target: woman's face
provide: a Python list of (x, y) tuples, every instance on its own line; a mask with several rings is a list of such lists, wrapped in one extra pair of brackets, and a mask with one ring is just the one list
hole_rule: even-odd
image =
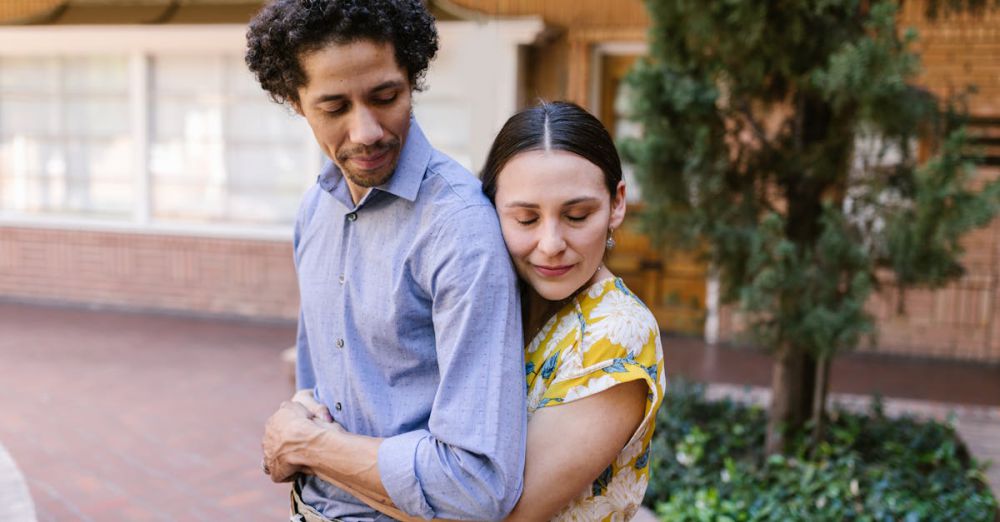
[(600, 168), (587, 160), (570, 152), (537, 150), (520, 153), (509, 160), (498, 176), (495, 200), (505, 241), (519, 275), (533, 287), (543, 298), (554, 301), (564, 299), (594, 280), (603, 260), (609, 228), (617, 228), (623, 220), (625, 211), (624, 183), (619, 183), (613, 204)]

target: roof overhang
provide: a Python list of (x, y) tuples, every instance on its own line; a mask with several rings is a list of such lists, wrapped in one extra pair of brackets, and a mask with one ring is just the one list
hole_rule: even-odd
[(247, 23), (263, 4), (261, 0), (19, 0), (14, 0), (0, 10), (0, 24), (11, 25), (78, 25), (101, 24), (204, 24)]

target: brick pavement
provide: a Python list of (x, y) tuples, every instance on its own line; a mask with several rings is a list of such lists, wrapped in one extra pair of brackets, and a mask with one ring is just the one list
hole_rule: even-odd
[(38, 520), (131, 521), (158, 520), (279, 520), (286, 517), (286, 487), (271, 484), (261, 472), (259, 442), (263, 421), (290, 392), (288, 376), (279, 362), (279, 351), (294, 341), (293, 325), (269, 325), (0, 304), (0, 439), (22, 469), (36, 505)]

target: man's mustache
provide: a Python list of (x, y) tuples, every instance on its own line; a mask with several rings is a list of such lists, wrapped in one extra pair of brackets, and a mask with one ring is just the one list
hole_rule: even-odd
[(399, 147), (400, 140), (396, 139), (391, 139), (383, 142), (379, 142), (375, 144), (355, 147), (347, 150), (341, 151), (337, 156), (339, 161), (344, 161), (356, 156), (368, 157), (381, 154)]

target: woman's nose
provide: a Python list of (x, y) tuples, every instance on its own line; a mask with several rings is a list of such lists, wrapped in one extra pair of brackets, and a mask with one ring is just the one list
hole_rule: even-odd
[(541, 227), (541, 235), (537, 247), (540, 252), (548, 256), (553, 256), (562, 252), (566, 247), (566, 242), (558, 226), (552, 226)]

